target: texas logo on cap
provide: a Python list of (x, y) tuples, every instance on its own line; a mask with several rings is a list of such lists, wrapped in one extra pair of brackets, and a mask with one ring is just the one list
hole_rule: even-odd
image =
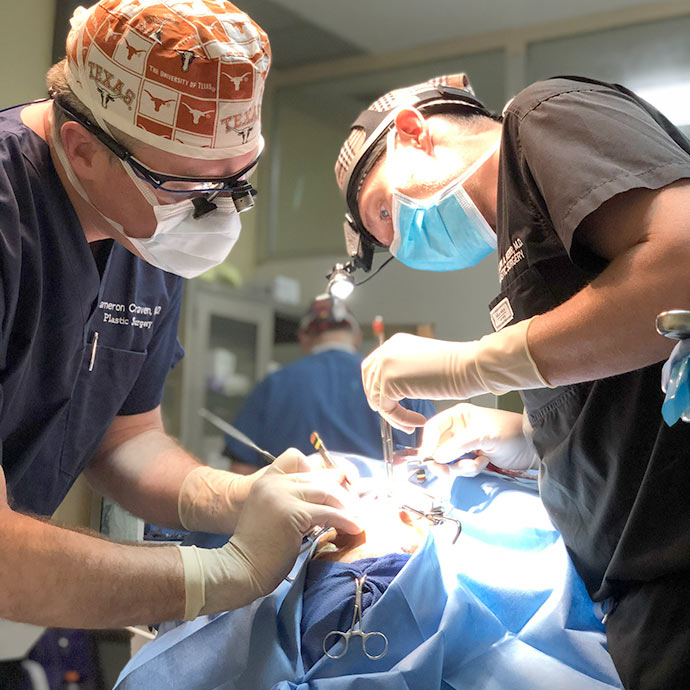
[(66, 77), (73, 91), (92, 112), (101, 126), (109, 124), (142, 142), (181, 156), (214, 159), (228, 158), (252, 151), (261, 145), (261, 101), (271, 58), (268, 36), (247, 15), (229, 2), (206, 0), (168, 3), (163, 0), (102, 0), (89, 9), (79, 8), (75, 11), (67, 41)]

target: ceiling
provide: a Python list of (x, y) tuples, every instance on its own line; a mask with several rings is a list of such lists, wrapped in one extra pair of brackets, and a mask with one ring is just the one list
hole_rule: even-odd
[(512, 29), (605, 12), (622, 11), (635, 6), (655, 4), (641, 0), (484, 0), (428, 0), (424, 3), (414, 0), (235, 0), (235, 4), (248, 13), (269, 35), (273, 51), (275, 69), (284, 69), (307, 63), (360, 55), (394, 52), (462, 37)]
[[(413, 0), (233, 0), (235, 4), (248, 14), (268, 33), (272, 45), (274, 69), (282, 70), (305, 64), (361, 55), (395, 52), (453, 39), (562, 20), (604, 12), (622, 11), (635, 6), (656, 4), (645, 0), (505, 0), (429, 0), (424, 3)], [(71, 12), (85, 0), (56, 0), (55, 62), (64, 55), (64, 42)]]

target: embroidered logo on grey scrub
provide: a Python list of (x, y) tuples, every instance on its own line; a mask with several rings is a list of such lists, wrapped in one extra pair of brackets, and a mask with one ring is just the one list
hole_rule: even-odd
[(103, 322), (114, 325), (129, 326), (133, 328), (148, 329), (152, 328), (154, 317), (161, 313), (162, 307), (158, 306), (153, 307), (144, 305), (139, 305), (133, 302), (128, 304), (109, 302), (104, 300), (99, 303), (98, 308), (103, 311)]
[(520, 238), (516, 238), (508, 248), (499, 261), (498, 268), (498, 272), (499, 282), (502, 283), (504, 278), (517, 264), (525, 259), (523, 248), (523, 243)]

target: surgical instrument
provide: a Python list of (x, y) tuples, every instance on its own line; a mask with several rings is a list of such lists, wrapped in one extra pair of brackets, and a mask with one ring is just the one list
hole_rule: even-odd
[(256, 445), (253, 441), (237, 428), (216, 415), (205, 408), (201, 408), (198, 414), (211, 423), (217, 428), (258, 453), (271, 464), (276, 458), (272, 454)]
[[(464, 459), (473, 459), (479, 456), (473, 452), (466, 453), (450, 463), (437, 463), (432, 456), (421, 458), (418, 454), (418, 449), (411, 447), (399, 447), (393, 454), (393, 466), (405, 464), (409, 472), (408, 478), (414, 476), (419, 468), (451, 467)], [(516, 470), (498, 467), (489, 461), (484, 468), (485, 472), (496, 474), (531, 486), (538, 480), (538, 472), (531, 470)]]
[(148, 631), (136, 626), (126, 626), (123, 628), (133, 634), (141, 636), (148, 640), (153, 640), (157, 638), (157, 633), (155, 633)]
[[(362, 628), (362, 598), (363, 586), (368, 575), (364, 574), (361, 578), (355, 578), (355, 599), (353, 616), (350, 628), (347, 632), (335, 630), (328, 633), (323, 640), (323, 650), (326, 656), (332, 659), (338, 659), (343, 657), (347, 652), (349, 648), (350, 639), (353, 635), (361, 638), (362, 651), (369, 660), (376, 660), (381, 658), (387, 653), (388, 645), (388, 640), (385, 634), (381, 632), (369, 632), (365, 633)], [(367, 642), (373, 638), (378, 638), (383, 644), (383, 650), (378, 654), (372, 654), (367, 648)], [(327, 642), (330, 638), (335, 645), (341, 638), (344, 640), (344, 646), (341, 652), (334, 654), (330, 653)]]
[(656, 328), (658, 333), (669, 338), (681, 340), (690, 337), (690, 311), (684, 310), (668, 310), (658, 314), (656, 318)]
[(348, 487), (350, 487), (351, 483), (344, 471), (330, 454), (318, 433), (314, 430), (310, 436), (310, 442), (319, 453), (325, 464), (329, 469), (335, 469), (343, 473), (343, 484)]
[[(380, 416), (380, 428), (383, 451), (383, 457), (386, 469), (386, 475), (391, 495), (393, 490), (393, 453), (394, 451), (391, 424), (382, 416)], [(378, 339), (379, 346), (383, 345), (384, 339), (384, 325), (382, 316), (379, 315), (374, 318), (372, 324), (372, 330)]]
[(429, 520), (434, 526), (441, 524), (443, 522), (452, 522), (456, 524), (456, 532), (452, 542), (454, 545), (462, 532), (462, 525), (460, 521), (445, 514), (441, 506), (433, 506), (429, 511), (425, 512), (414, 508), (408, 505), (402, 505), (401, 509), (413, 512), (414, 513)]

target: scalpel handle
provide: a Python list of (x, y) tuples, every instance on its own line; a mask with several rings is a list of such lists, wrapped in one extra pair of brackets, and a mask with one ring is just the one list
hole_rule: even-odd
[(217, 428), (261, 455), (267, 462), (272, 463), (276, 458), (272, 454), (258, 446), (241, 431), (205, 408), (199, 409), (199, 415), (208, 421)]

